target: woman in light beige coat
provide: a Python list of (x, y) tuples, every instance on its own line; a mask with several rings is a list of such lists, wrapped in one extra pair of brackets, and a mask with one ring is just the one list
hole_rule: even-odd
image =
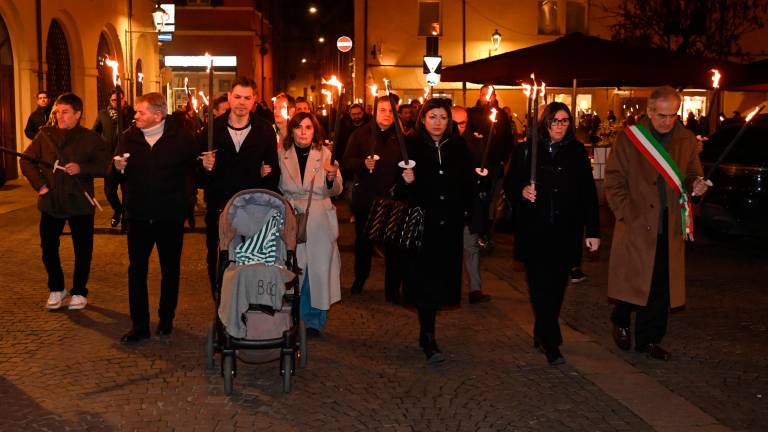
[[(296, 113), (288, 123), (288, 134), (278, 154), (281, 171), (279, 188), (292, 205), (297, 213), (308, 213), (307, 219), (306, 242), (298, 244), (297, 251), (298, 266), (304, 271), (300, 277), (301, 295), (301, 316), (306, 326), (309, 335), (318, 335), (324, 327), (330, 305), (340, 300), (340, 257), (337, 243), (338, 229), (336, 209), (330, 198), (341, 193), (343, 181), (339, 172), (337, 164), (330, 165), (331, 152), (320, 144), (317, 119), (310, 113)], [(311, 190), (312, 195), (311, 204), (309, 200)]]

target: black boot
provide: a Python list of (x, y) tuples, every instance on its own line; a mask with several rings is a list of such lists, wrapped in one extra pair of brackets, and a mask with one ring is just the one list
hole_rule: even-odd
[(361, 294), (363, 290), (364, 281), (356, 280), (355, 280), (352, 285), (350, 289), (352, 294)]
[(445, 358), (442, 354), (436, 343), (434, 335), (429, 333), (425, 333), (421, 335), (420, 334), (419, 343), (426, 357), (429, 364), (438, 364), (444, 362)]

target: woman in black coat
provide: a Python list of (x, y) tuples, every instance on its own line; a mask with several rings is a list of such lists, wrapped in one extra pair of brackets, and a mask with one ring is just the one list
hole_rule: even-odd
[(425, 220), (422, 247), (408, 259), (409, 268), (404, 291), (405, 303), (417, 306), (420, 326), (419, 342), (430, 364), (444, 361), (435, 340), (435, 319), (438, 308), (445, 306), (456, 306), (460, 304), (461, 295), (463, 240), (463, 230), (469, 205), (473, 171), (470, 154), (465, 142), (458, 134), (454, 135), (451, 118), (451, 99), (434, 98), (427, 101), (421, 110), (416, 126), (415, 136), (409, 138), (409, 158), (416, 162), (416, 167), (402, 171), (410, 204), (421, 206), (425, 212)]
[(558, 320), (571, 265), (573, 245), (586, 234), (586, 245), (592, 251), (596, 251), (600, 244), (599, 231), (598, 201), (589, 158), (584, 145), (574, 137), (573, 119), (567, 106), (559, 102), (551, 102), (542, 113), (538, 128), (537, 180), (531, 183), (530, 143), (515, 156), (515, 163), (505, 186), (506, 197), (519, 209), (515, 241), (516, 257), (525, 263), (531, 301), (535, 313), (534, 345), (544, 352), (550, 365), (561, 364), (565, 361), (559, 349), (562, 339)]

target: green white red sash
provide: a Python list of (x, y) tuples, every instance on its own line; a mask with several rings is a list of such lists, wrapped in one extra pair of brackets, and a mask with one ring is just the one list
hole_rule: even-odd
[(652, 134), (643, 125), (637, 124), (625, 128), (625, 132), (637, 149), (642, 153), (651, 164), (662, 176), (665, 180), (667, 184), (679, 194), (679, 202), (681, 210), (682, 220), (682, 230), (683, 238), (687, 240), (693, 240), (693, 218), (691, 206), (685, 186), (684, 179), (677, 165), (670, 155)]

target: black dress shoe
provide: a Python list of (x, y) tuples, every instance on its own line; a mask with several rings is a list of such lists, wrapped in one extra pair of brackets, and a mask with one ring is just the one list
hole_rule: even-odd
[(351, 293), (354, 294), (358, 294), (362, 293), (364, 282), (362, 281), (355, 280), (352, 285), (350, 289)]
[(116, 212), (114, 212), (110, 222), (112, 228), (116, 228), (120, 223), (121, 219), (121, 217), (120, 213)]
[(483, 303), (491, 301), (491, 296), (483, 293), (483, 292), (479, 290), (477, 291), (471, 291), (469, 294), (469, 302), (470, 304), (474, 304)]
[(632, 342), (630, 328), (626, 327), (619, 327), (614, 324), (612, 335), (613, 339), (617, 346), (619, 348), (626, 351), (630, 349)]
[(545, 355), (549, 364), (554, 366), (555, 365), (560, 365), (565, 363), (565, 360), (562, 354), (558, 348), (553, 348), (545, 350)]
[(166, 336), (171, 334), (173, 330), (173, 328), (172, 321), (163, 321), (161, 320), (158, 325), (156, 329), (156, 334), (159, 336)]
[(642, 347), (636, 347), (636, 352), (642, 352), (646, 353), (648, 357), (659, 360), (663, 361), (667, 361), (671, 359), (671, 354), (657, 344), (648, 344)]
[(150, 337), (149, 331), (145, 330), (140, 330), (132, 329), (122, 336), (121, 341), (123, 343), (131, 344), (133, 343), (137, 343), (143, 340), (149, 339)]
[(430, 334), (421, 334), (419, 343), (424, 353), (429, 364), (438, 364), (444, 362), (445, 358), (438, 347), (435, 340), (434, 335)]

